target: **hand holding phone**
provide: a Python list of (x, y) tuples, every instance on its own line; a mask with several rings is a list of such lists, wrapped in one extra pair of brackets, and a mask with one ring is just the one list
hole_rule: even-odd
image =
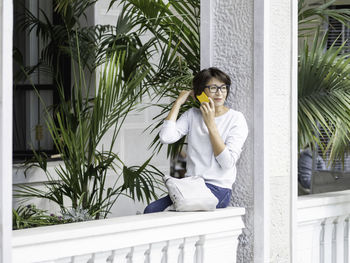
[(196, 96), (197, 98), (200, 102), (200, 103), (207, 102), (209, 103), (209, 99), (205, 93), (203, 91), (201, 94)]

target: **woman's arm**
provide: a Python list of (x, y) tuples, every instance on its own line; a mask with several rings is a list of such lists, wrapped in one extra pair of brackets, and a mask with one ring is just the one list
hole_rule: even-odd
[(191, 93), (191, 91), (182, 91), (177, 99), (174, 103), (173, 106), (166, 119), (165, 119), (159, 134), (160, 141), (165, 144), (169, 144), (173, 143), (177, 141), (182, 137), (187, 134), (188, 130), (188, 112), (186, 112), (177, 120), (180, 108), (186, 101), (188, 97)]
[(215, 122), (214, 124), (208, 127), (209, 135), (215, 157), (216, 157), (221, 153), (223, 152), (226, 146), (225, 146), (224, 142), (221, 137), (218, 131)]
[(209, 133), (209, 135), (215, 157), (217, 156), (224, 151), (225, 147), (226, 147), (224, 142), (219, 133), (215, 122), (215, 108), (213, 100), (209, 97), (209, 103), (205, 102), (201, 104), (200, 109), (201, 110), (203, 119), (208, 129)]
[(235, 115), (235, 124), (229, 129), (227, 137), (225, 139), (225, 148), (216, 158), (217, 162), (219, 163), (222, 168), (227, 169), (234, 167), (241, 154), (242, 148), (246, 140), (248, 133), (248, 128), (247, 123), (242, 113), (240, 113)]
[(165, 120), (167, 120), (176, 121), (177, 119), (178, 114), (181, 106), (185, 103), (192, 91), (181, 91), (179, 95), (179, 96), (174, 103), (172, 108), (167, 117)]

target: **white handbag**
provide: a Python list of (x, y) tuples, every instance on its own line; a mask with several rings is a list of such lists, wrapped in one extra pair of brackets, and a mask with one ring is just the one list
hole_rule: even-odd
[(191, 176), (179, 179), (165, 175), (163, 179), (168, 190), (170, 198), (173, 202), (174, 207), (176, 211), (202, 211), (215, 210), (216, 207), (219, 201), (206, 185), (204, 179), (198, 176)]

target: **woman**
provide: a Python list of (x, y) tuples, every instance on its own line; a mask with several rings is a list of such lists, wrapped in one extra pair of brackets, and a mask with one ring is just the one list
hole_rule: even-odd
[[(204, 178), (206, 185), (219, 200), (217, 208), (223, 208), (228, 206), (231, 195), (231, 189), (236, 177), (236, 163), (240, 155), (242, 147), (247, 137), (248, 131), (247, 124), (243, 114), (237, 111), (227, 108), (224, 104), (230, 89), (231, 81), (229, 76), (217, 68), (212, 67), (201, 71), (193, 78), (193, 91), (181, 91), (164, 123), (159, 134), (161, 142), (165, 144), (170, 144), (175, 142), (183, 136), (187, 135), (188, 144), (187, 151), (187, 167), (186, 176), (198, 175)], [(200, 95), (203, 91), (209, 97), (209, 102), (203, 102), (199, 109), (193, 108), (187, 111), (177, 120), (177, 118), (180, 108), (186, 101), (192, 92), (196, 95)], [(144, 213), (161, 212), (173, 203), (168, 195), (146, 206)]]

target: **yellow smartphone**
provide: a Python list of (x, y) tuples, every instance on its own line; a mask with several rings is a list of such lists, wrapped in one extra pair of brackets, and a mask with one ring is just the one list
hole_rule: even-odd
[(203, 91), (201, 94), (201, 95), (196, 96), (197, 98), (200, 102), (201, 103), (205, 102), (209, 102), (209, 98), (207, 96)]

